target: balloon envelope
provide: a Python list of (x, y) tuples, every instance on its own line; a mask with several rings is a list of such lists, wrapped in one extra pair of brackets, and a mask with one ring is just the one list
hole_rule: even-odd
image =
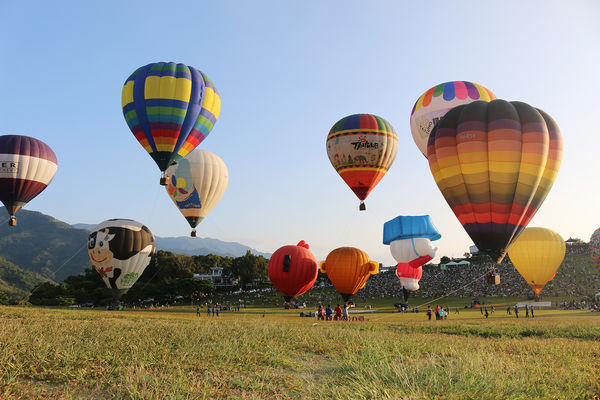
[(155, 249), (155, 238), (149, 228), (139, 222), (128, 219), (111, 219), (101, 223), (93, 229), (88, 240), (88, 253), (95, 270), (99, 273), (107, 286), (124, 294), (136, 282), (150, 262), (151, 256)]
[(396, 275), (399, 279), (401, 283), (402, 288), (408, 291), (415, 291), (419, 289), (419, 281), (422, 277), (422, 267), (413, 268), (413, 267), (406, 263), (398, 263), (396, 271)]
[(14, 213), (44, 190), (53, 178), (57, 170), (57, 159), (51, 148), (43, 142), (32, 137), (16, 135), (2, 135), (0, 139), (0, 199), (6, 208), (13, 221)]
[(303, 240), (296, 245), (290, 245), (284, 246), (275, 251), (269, 260), (268, 269), (268, 275), (274, 287), (283, 294), (286, 301), (290, 301), (291, 299), (304, 293), (310, 289), (314, 284), (317, 278), (319, 268), (315, 256), (310, 252), (309, 247)]
[(532, 227), (525, 229), (509, 248), (508, 254), (513, 264), (519, 272), (531, 287), (536, 294), (539, 294), (547, 282), (551, 281), (564, 258), (566, 249), (565, 243), (559, 234), (547, 228)]
[(551, 188), (559, 169), (562, 157), (562, 139), (558, 126), (549, 115), (522, 102), (507, 102), (502, 99), (489, 102), (478, 101), (453, 108), (440, 120), (429, 137), (428, 148), (428, 162), (435, 181), (452, 210), (479, 250), (489, 255), (495, 262), (499, 262), (504, 256), (508, 247), (527, 225), (541, 205)]
[(186, 219), (191, 227), (195, 228), (208, 214), (220, 200), (224, 194), (228, 185), (228, 169), (222, 159), (213, 153), (205, 150), (196, 149), (187, 156), (166, 170), (167, 182), (166, 189), (171, 199)]
[(191, 152), (211, 131), (220, 113), (220, 97), (212, 81), (202, 72), (192, 67), (181, 64), (159, 62), (140, 67), (126, 80), (122, 90), (122, 110), (128, 126), (139, 142), (155, 161), (161, 171), (165, 171), (168, 167)]
[(593, 260), (596, 264), (599, 269), (600, 269), (600, 228), (598, 228), (598, 229), (594, 231), (590, 239), (590, 250), (591, 256)]
[(330, 162), (341, 177), (360, 200), (365, 200), (371, 191), (384, 176), (394, 161), (398, 147), (398, 138), (392, 126), (383, 118), (369, 114), (354, 114), (341, 119), (332, 127), (327, 137), (326, 144), (327, 152)]
[(330, 280), (336, 289), (346, 301), (359, 290), (365, 286), (366, 282), (372, 274), (377, 274), (379, 269), (379, 265), (376, 261), (371, 261), (366, 253), (359, 249), (352, 247), (340, 247), (330, 252), (325, 261), (321, 262), (320, 271), (327, 274)]
[(414, 142), (422, 153), (427, 157), (427, 150), (428, 138), (436, 123), (444, 116), (447, 111), (456, 106), (467, 104), (476, 100), (489, 101), (496, 99), (495, 95), (483, 86), (467, 81), (450, 81), (435, 86), (429, 89), (418, 98), (413, 107), (410, 118), (410, 126)]

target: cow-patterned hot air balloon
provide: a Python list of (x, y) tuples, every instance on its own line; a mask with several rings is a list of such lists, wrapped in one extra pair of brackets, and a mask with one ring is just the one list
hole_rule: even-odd
[(539, 294), (545, 285), (554, 277), (564, 258), (566, 249), (565, 242), (559, 234), (547, 228), (535, 227), (527, 227), (512, 244), (508, 250), (508, 254), (512, 263), (521, 275), (527, 282), (535, 293)]
[(398, 138), (392, 126), (383, 118), (370, 114), (354, 114), (341, 119), (332, 127), (327, 137), (326, 144), (327, 153), (330, 161), (336, 171), (361, 201), (359, 209), (365, 210), (364, 201), (372, 190), (383, 177), (391, 166), (397, 153), (398, 145)]
[(146, 65), (136, 70), (126, 81), (122, 90), (122, 108), (124, 116), (130, 129), (144, 149), (150, 154), (163, 174), (161, 185), (167, 184), (163, 173), (168, 167), (187, 155), (209, 134), (219, 116), (221, 104), (219, 95), (214, 84), (204, 73), (192, 67), (181, 64), (159, 62)]
[(16, 226), (17, 222), (15, 214), (18, 210), (44, 190), (53, 178), (57, 170), (57, 159), (51, 148), (43, 142), (32, 137), (16, 135), (2, 135), (0, 139), (0, 199), (4, 205), (10, 217), (8, 222), (9, 226)]
[(495, 95), (486, 88), (478, 84), (466, 81), (450, 81), (435, 86), (429, 89), (418, 98), (413, 107), (410, 118), (410, 126), (414, 142), (422, 153), (427, 157), (427, 148), (428, 138), (434, 126), (445, 114), (451, 108), (478, 100), (489, 101), (496, 99)]
[(315, 257), (309, 249), (309, 245), (303, 240), (296, 245), (288, 245), (281, 247), (274, 252), (269, 261), (268, 268), (268, 275), (273, 285), (279, 292), (283, 294), (286, 303), (309, 290), (314, 284), (317, 278), (319, 269)]
[(107, 286), (112, 289), (120, 296), (129, 290), (136, 282), (150, 262), (155, 249), (155, 239), (148, 227), (136, 221), (128, 219), (110, 219), (101, 223), (94, 228), (89, 236), (88, 243), (88, 253), (95, 270), (99, 273)]
[(430, 168), (437, 185), (454, 213), (479, 250), (489, 255), (496, 263), (501, 261), (510, 245), (518, 236), (538, 210), (551, 188), (559, 169), (562, 157), (562, 139), (558, 126), (548, 114), (525, 103), (495, 100), (490, 102), (479, 101), (453, 108), (439, 121), (429, 137), (427, 154)]
[[(196, 227), (203, 220), (219, 201), (225, 193), (228, 183), (228, 169), (222, 159), (213, 153), (205, 150), (196, 149), (166, 170), (167, 182), (166, 188), (170, 197), (192, 228)], [(193, 228), (191, 234), (192, 238), (196, 236), (196, 232)]]
[(593, 260), (596, 264), (599, 269), (600, 269), (600, 227), (593, 232), (593, 233), (590, 239), (590, 244), (589, 242), (591, 256)]
[(321, 262), (320, 271), (327, 274), (329, 279), (346, 302), (351, 296), (364, 287), (370, 276), (378, 273), (379, 269), (379, 264), (371, 260), (365, 252), (357, 248), (351, 247), (340, 247), (330, 252), (326, 258), (326, 260)]

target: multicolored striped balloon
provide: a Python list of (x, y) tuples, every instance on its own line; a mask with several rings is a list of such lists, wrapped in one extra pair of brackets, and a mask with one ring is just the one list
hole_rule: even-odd
[(410, 122), (411, 130), (414, 142), (422, 153), (427, 157), (427, 148), (428, 138), (434, 126), (445, 114), (451, 108), (478, 100), (489, 101), (496, 99), (496, 96), (488, 89), (478, 84), (466, 81), (450, 81), (434, 86), (421, 95), (413, 107), (410, 118)]
[(56, 156), (50, 147), (42, 141), (28, 136), (12, 135), (0, 136), (0, 198), (10, 216), (9, 225), (16, 226), (15, 214), (18, 210), (44, 190), (53, 178), (57, 170), (57, 160)]
[(384, 176), (394, 161), (398, 147), (398, 138), (392, 126), (383, 118), (369, 114), (354, 114), (341, 119), (331, 128), (326, 141), (327, 154), (334, 168), (346, 183), (361, 201), (361, 210), (365, 210), (364, 201), (371, 191)]
[(600, 228), (596, 229), (598, 230), (595, 230), (590, 239), (590, 244), (589, 242), (591, 256), (593, 260), (596, 264), (599, 269), (600, 269)]
[(187, 155), (191, 151), (210, 133), (220, 113), (220, 97), (212, 81), (202, 72), (187, 65), (161, 62), (146, 65), (136, 70), (126, 81), (122, 90), (122, 110), (128, 125), (138, 141), (151, 156), (163, 173), (171, 165)]
[(496, 100), (489, 102), (479, 101), (453, 108), (439, 122), (430, 135), (427, 154), (431, 171), (436, 182), (443, 195), (464, 228), (480, 251), (487, 253), (496, 263), (502, 259), (510, 245), (527, 225), (538, 210), (551, 188), (559, 169), (562, 157), (562, 138), (558, 126), (548, 114), (525, 103)]

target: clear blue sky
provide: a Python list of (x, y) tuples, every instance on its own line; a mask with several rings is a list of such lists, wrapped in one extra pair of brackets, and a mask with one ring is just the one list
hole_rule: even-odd
[[(530, 226), (543, 226), (559, 232), (565, 239), (571, 236), (588, 240), (594, 229), (600, 226), (598, 164), (600, 145), (596, 100), (600, 90), (600, 1), (409, 2), (391, 1), (193, 1), (185, 4), (160, 1), (0, 1), (0, 7), (0, 134), (23, 134), (42, 139), (54, 149), (59, 161), (59, 169), (49, 188), (26, 206), (69, 223), (98, 223), (107, 218), (131, 218), (147, 224), (157, 236), (188, 236), (190, 228), (158, 182), (159, 170), (129, 131), (120, 109), (121, 88), (126, 78), (139, 66), (158, 61), (182, 62), (200, 69), (212, 79), (221, 94), (222, 110), (218, 123), (200, 147), (218, 154), (229, 166), (230, 182), (224, 197), (198, 229), (199, 236), (244, 243), (265, 252), (306, 239), (320, 261), (335, 247), (346, 245), (363, 249), (374, 259), (388, 265), (394, 264), (388, 246), (382, 245), (382, 224), (398, 215), (430, 214), (442, 235), (438, 255), (462, 255), (472, 243), (439, 192), (426, 161), (412, 141), (408, 119), (414, 102), (427, 88), (449, 80), (468, 80), (484, 85), (502, 99), (524, 101), (551, 114), (560, 126), (564, 140), (563, 162), (555, 185)], [(346, 115), (363, 112), (381, 115), (393, 125), (399, 137), (399, 152), (391, 169), (367, 199), (367, 211), (358, 213), (358, 200), (333, 169), (326, 155), (325, 140), (331, 125)]]

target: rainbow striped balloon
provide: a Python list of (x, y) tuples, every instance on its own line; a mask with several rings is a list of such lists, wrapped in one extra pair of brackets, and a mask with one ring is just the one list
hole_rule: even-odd
[(492, 257), (496, 263), (501, 261), (510, 245), (527, 225), (538, 210), (550, 190), (558, 172), (562, 157), (562, 138), (558, 126), (548, 114), (525, 103), (495, 100), (490, 102), (478, 101), (451, 109), (438, 123), (429, 137), (427, 157), (432, 174), (439, 188), (458, 219), (477, 247)]
[(128, 125), (138, 141), (151, 156), (163, 172), (171, 165), (187, 155), (191, 151), (210, 133), (220, 113), (220, 97), (212, 81), (202, 72), (186, 65), (160, 62), (149, 64), (138, 69), (127, 79), (122, 90), (122, 110)]
[(596, 264), (599, 269), (600, 269), (600, 228), (596, 229), (598, 230), (595, 230), (590, 239), (590, 244), (589, 242), (591, 256), (593, 260)]
[(496, 96), (486, 88), (478, 84), (466, 81), (450, 81), (434, 86), (421, 95), (415, 103), (411, 112), (410, 123), (413, 140), (421, 152), (426, 156), (428, 138), (434, 126), (445, 114), (451, 108), (478, 100), (489, 101), (496, 99)]

